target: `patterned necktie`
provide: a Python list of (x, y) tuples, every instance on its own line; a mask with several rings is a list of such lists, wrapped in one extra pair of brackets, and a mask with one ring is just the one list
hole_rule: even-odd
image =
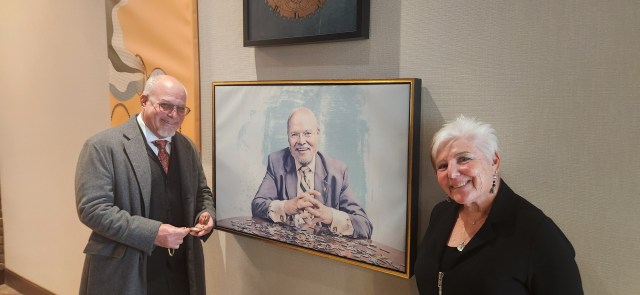
[(306, 192), (311, 189), (311, 172), (312, 172), (310, 168), (306, 166), (304, 166), (300, 168), (300, 170), (303, 176), (302, 180), (300, 182), (300, 187), (302, 191), (302, 192)]
[(169, 154), (166, 149), (166, 146), (168, 142), (167, 140), (156, 140), (151, 142), (157, 147), (159, 151), (158, 153), (158, 157), (165, 173), (168, 173), (169, 163)]

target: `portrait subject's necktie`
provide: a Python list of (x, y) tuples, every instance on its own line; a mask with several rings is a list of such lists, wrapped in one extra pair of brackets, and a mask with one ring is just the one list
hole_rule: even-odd
[(151, 142), (157, 147), (159, 151), (158, 153), (158, 157), (165, 173), (168, 173), (169, 163), (169, 154), (166, 149), (166, 146), (168, 142), (167, 140), (156, 140)]
[[(313, 181), (313, 177), (312, 170), (308, 166), (304, 166), (300, 168), (302, 176), (300, 183), (300, 187), (302, 192), (307, 192), (312, 188), (311, 185)], [(318, 233), (322, 226), (318, 220), (317, 222), (313, 223), (314, 233)], [(316, 216), (310, 215), (308, 222), (311, 223), (314, 221), (315, 217)], [(301, 225), (306, 222), (301, 219), (295, 223)], [(308, 213), (306, 209), (302, 212)]]
[(300, 170), (302, 174), (302, 178), (300, 182), (300, 187), (302, 191), (302, 192), (306, 192), (311, 189), (311, 183), (312, 179), (311, 172), (312, 172), (310, 168), (306, 166), (304, 166), (300, 168)]

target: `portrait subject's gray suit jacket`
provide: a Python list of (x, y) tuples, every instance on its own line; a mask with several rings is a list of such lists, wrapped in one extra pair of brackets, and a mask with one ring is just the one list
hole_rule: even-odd
[[(135, 116), (121, 125), (101, 132), (86, 141), (80, 154), (76, 169), (75, 188), (77, 210), (80, 220), (92, 230), (89, 240), (84, 250), (86, 256), (81, 285), (80, 294), (146, 294), (146, 264), (147, 258), (155, 248), (154, 241), (161, 225), (159, 221), (148, 219), (151, 199), (151, 168), (145, 140), (140, 129)], [(190, 140), (177, 132), (172, 139), (172, 150), (180, 160), (179, 173), (182, 185), (182, 200), (186, 224), (195, 224), (199, 215), (205, 211), (215, 218), (212, 196), (206, 180), (198, 154)], [(204, 263), (201, 243), (197, 238), (187, 235), (181, 248), (187, 251), (188, 272), (191, 294), (205, 294), (204, 277)]]
[[(372, 225), (363, 209), (357, 202), (349, 184), (346, 165), (342, 162), (318, 152), (316, 156), (314, 178), (314, 184), (315, 190), (321, 193), (320, 201), (326, 206), (345, 212), (350, 216), (354, 230), (353, 237), (371, 239)], [(269, 220), (268, 212), (269, 204), (274, 200), (286, 200), (295, 198), (297, 194), (297, 173), (295, 165), (295, 161), (288, 148), (269, 154), (266, 174), (252, 202), (252, 215)]]

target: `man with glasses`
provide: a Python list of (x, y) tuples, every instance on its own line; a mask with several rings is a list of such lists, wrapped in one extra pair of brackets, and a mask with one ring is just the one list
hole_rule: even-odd
[(205, 294), (204, 261), (201, 240), (207, 240), (213, 229), (215, 213), (211, 191), (208, 187), (199, 156), (191, 141), (177, 131), (190, 110), (186, 105), (187, 94), (184, 85), (173, 77), (166, 75), (150, 76), (140, 99), (143, 111), (121, 125), (101, 132), (87, 140), (80, 154), (76, 172), (76, 204), (80, 220), (92, 230), (88, 243), (84, 251), (86, 255), (80, 290), (80, 294)]
[(289, 147), (269, 154), (266, 174), (252, 202), (252, 215), (278, 223), (285, 223), (300, 227), (307, 226), (319, 230), (326, 229), (335, 234), (353, 237), (371, 239), (372, 225), (363, 209), (357, 202), (348, 181), (347, 167), (343, 162), (320, 153), (317, 149), (320, 138), (320, 132), (315, 115), (307, 108), (297, 108), (290, 115), (287, 122), (287, 130)]

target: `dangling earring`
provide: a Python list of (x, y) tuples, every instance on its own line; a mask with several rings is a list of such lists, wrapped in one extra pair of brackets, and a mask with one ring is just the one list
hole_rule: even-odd
[(496, 188), (497, 172), (497, 171), (494, 173), (492, 186), (490, 190), (490, 193), (495, 193)]

